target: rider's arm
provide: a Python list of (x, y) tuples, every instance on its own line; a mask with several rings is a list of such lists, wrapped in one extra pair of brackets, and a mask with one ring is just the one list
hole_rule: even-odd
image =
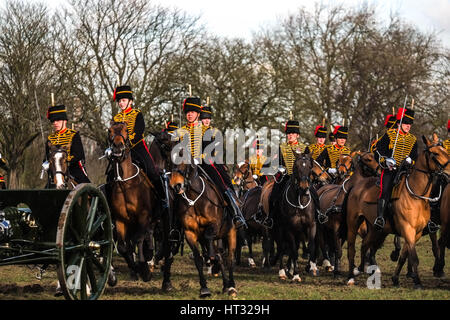
[(328, 152), (328, 148), (325, 148), (317, 158), (316, 160), (320, 165), (325, 167), (326, 168), (332, 167), (331, 166), (331, 162), (329, 158)]
[[(380, 163), (380, 162), (384, 162), (384, 158), (388, 158), (392, 156), (390, 153), (389, 147), (390, 141), (388, 134), (384, 134), (377, 143), (376, 145), (375, 160)], [(381, 160), (380, 158), (381, 155)]]
[(410, 153), (409, 157), (410, 157), (413, 161), (412, 165), (413, 164), (415, 163), (418, 157), (418, 153), (417, 140), (416, 140)]
[(132, 145), (134, 145), (140, 141), (143, 137), (145, 129), (145, 123), (144, 118), (141, 112), (139, 112), (136, 117), (134, 129), (134, 136), (131, 140)]
[(84, 150), (79, 132), (77, 132), (74, 136), (72, 140), (71, 149), (70, 147), (70, 152), (73, 157), (70, 162), (70, 165), (78, 163), (78, 161), (84, 161), (85, 157)]

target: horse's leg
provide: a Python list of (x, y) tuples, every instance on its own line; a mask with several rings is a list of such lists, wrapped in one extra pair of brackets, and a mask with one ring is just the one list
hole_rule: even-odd
[(402, 248), (401, 251), (400, 256), (398, 260), (398, 263), (393, 276), (391, 277), (394, 286), (398, 286), (399, 284), (399, 275), (404, 264), (408, 256), (408, 253), (407, 244), (405, 243)]
[(163, 275), (162, 290), (166, 292), (171, 291), (173, 288), (170, 278), (171, 278), (171, 266), (173, 262), (172, 246), (169, 238), (170, 232), (170, 228), (171, 228), (169, 220), (169, 214), (163, 214), (162, 221), (161, 232), (162, 230), (162, 239), (161, 243), (162, 251), (164, 256)]
[(241, 265), (241, 258), (243, 242), (243, 238), (242, 240), (239, 236), (237, 237), (236, 254), (235, 252), (236, 258), (236, 265), (239, 266)]
[(129, 242), (127, 238), (126, 227), (122, 221), (118, 220), (116, 222), (116, 226), (118, 241), (117, 248), (119, 253), (125, 260), (130, 270), (130, 277), (134, 280), (138, 280), (137, 274), (138, 270), (135, 262), (133, 256), (133, 249)]
[(290, 230), (287, 234), (288, 255), (289, 257), (288, 264), (289, 262), (289, 269), (291, 264), (293, 265), (293, 271), (292, 275), (293, 275), (292, 281), (295, 282), (301, 282), (301, 279), (299, 275), (298, 264), (297, 265), (298, 257), (298, 252), (300, 244), (300, 239), (296, 239), (295, 235)]
[(198, 236), (193, 231), (189, 230), (185, 230), (185, 236), (188, 243), (193, 253), (194, 260), (199, 276), (199, 281), (201, 289), (200, 290), (200, 297), (202, 298), (206, 297), (211, 296), (211, 293), (207, 286), (207, 282), (205, 277), (203, 273), (203, 259), (200, 252), (198, 245)]
[(436, 277), (442, 277), (444, 272), (440, 271), (439, 272), (440, 252), (440, 247), (437, 238), (437, 233), (430, 233), (429, 235), (432, 245), (432, 249), (435, 260), (435, 262), (433, 268), (433, 276)]
[(418, 271), (419, 260), (415, 246), (415, 245), (420, 238), (421, 237), (421, 233), (418, 234), (414, 236), (412, 243), (411, 241), (408, 246), (409, 252), (409, 257), (408, 257), (411, 261), (412, 269), (413, 273), (412, 276), (414, 283), (414, 288), (417, 289), (423, 289), (423, 284), (422, 286)]
[(399, 236), (395, 235), (394, 240), (394, 249), (391, 253), (390, 257), (391, 261), (397, 261), (399, 257), (399, 255), (401, 248), (401, 240)]
[(353, 220), (348, 221), (347, 242), (348, 250), (348, 254), (347, 252), (349, 267), (348, 276), (348, 280), (347, 284), (349, 285), (353, 285), (355, 283), (354, 276), (355, 262), (354, 262), (356, 250), (355, 249), (355, 245), (357, 233), (356, 221), (358, 217), (354, 217)]
[(263, 233), (262, 247), (263, 251), (263, 264), (262, 264), (265, 269), (270, 269), (270, 263), (269, 259), (271, 246), (271, 240), (267, 231), (265, 230)]
[(228, 281), (227, 290), (229, 295), (233, 297), (237, 295), (236, 285), (234, 280), (234, 276), (233, 272), (234, 268), (234, 263), (233, 259), (236, 248), (236, 230), (235, 228), (231, 228), (228, 233), (227, 238), (228, 242), (228, 246), (227, 265), (229, 274), (228, 277)]
[(249, 255), (248, 261), (251, 268), (255, 268), (256, 266), (255, 262), (254, 261), (252, 248), (253, 240), (251, 236), (252, 235), (248, 236), (247, 235), (247, 240)]
[(151, 279), (152, 274), (150, 273), (149, 266), (146, 259), (145, 254), (144, 242), (145, 242), (146, 235), (148, 232), (149, 227), (148, 226), (146, 227), (142, 227), (138, 228), (138, 232), (136, 233), (136, 237), (133, 242), (134, 243), (136, 244), (137, 248), (137, 262), (139, 273), (141, 276), (143, 281), (146, 282), (150, 281)]
[(439, 256), (439, 261), (437, 266), (436, 269), (437, 274), (441, 276), (441, 277), (445, 276), (444, 270), (445, 262), (445, 255), (446, 243), (448, 243), (448, 237), (447, 233), (442, 231), (442, 228), (441, 231), (441, 236), (438, 242), (440, 255)]
[(341, 241), (339, 233), (339, 228), (340, 226), (337, 222), (334, 226), (333, 235), (334, 250), (335, 254), (334, 261), (334, 277), (336, 277), (340, 275), (341, 274), (340, 269), (340, 260), (342, 256), (342, 248)]
[(313, 221), (314, 217), (314, 215), (312, 215), (312, 222), (310, 226), (308, 226), (308, 246), (309, 256), (310, 272), (311, 272), (313, 276), (318, 276), (317, 260), (316, 251), (316, 237), (317, 229), (316, 225)]

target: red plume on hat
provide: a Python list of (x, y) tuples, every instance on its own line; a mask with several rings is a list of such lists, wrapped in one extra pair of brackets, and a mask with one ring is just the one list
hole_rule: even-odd
[(336, 135), (338, 130), (339, 130), (339, 128), (343, 127), (341, 126), (337, 126), (334, 128), (333, 135)]
[(318, 130), (323, 126), (320, 125), (316, 126), (314, 133), (314, 137), (315, 135), (316, 137)]
[(396, 117), (397, 120), (401, 120), (403, 115), (405, 114), (406, 110), (405, 108), (399, 108)]
[(390, 114), (389, 113), (386, 117), (384, 124), (384, 126), (387, 126), (388, 123), (393, 116), (394, 118), (394, 115)]
[(448, 131), (450, 131), (450, 120), (448, 120), (447, 127)]
[(115, 88), (113, 94), (113, 101), (116, 101), (116, 94), (117, 88)]

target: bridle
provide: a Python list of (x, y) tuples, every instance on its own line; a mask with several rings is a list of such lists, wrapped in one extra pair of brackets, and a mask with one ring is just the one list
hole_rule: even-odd
[[(372, 176), (376, 176), (378, 175), (378, 171), (381, 167), (377, 162), (377, 166), (374, 170), (373, 168), (368, 166), (363, 160), (363, 156), (362, 156), (359, 154), (358, 154), (356, 159), (362, 172), (363, 176), (368, 177)], [(353, 161), (352, 164), (353, 166)]]
[[(55, 168), (55, 171), (51, 173), (54, 174), (54, 180), (58, 174), (62, 175), (64, 183), (63, 182), (63, 187), (67, 189), (68, 183), (70, 179), (70, 175), (68, 170), (67, 159), (68, 151), (63, 149), (59, 148), (57, 150), (53, 151), (50, 153), (50, 157), (51, 161), (50, 160), (51, 165)], [(64, 163), (66, 163), (66, 169), (67, 170), (63, 171), (60, 169), (58, 169), (59, 164), (56, 161), (56, 155), (58, 154), (63, 154), (62, 158)]]

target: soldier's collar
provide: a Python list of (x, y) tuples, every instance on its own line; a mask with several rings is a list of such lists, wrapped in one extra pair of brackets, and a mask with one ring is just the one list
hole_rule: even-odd
[(127, 114), (131, 112), (132, 110), (132, 106), (129, 106), (128, 108), (122, 111), (122, 113)]
[(66, 132), (67, 131), (67, 127), (63, 129), (62, 129), (55, 133), (59, 134), (62, 134)]
[(291, 145), (297, 145), (298, 143), (297, 139), (296, 141), (292, 142), (289, 142), (288, 140), (288, 144)]
[(334, 145), (336, 149), (341, 149), (345, 147), (345, 145), (341, 146), (340, 147), (337, 143)]

